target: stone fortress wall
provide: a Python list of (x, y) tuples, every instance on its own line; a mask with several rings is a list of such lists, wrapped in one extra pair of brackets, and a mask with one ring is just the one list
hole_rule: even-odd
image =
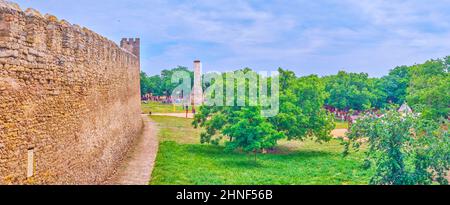
[(140, 70), (139, 61), (139, 39), (122, 39), (122, 48), (113, 42), (87, 29), (74, 25), (50, 15), (43, 16), (33, 9), (23, 11), (15, 4), (0, 0), (0, 184), (100, 184), (112, 174), (142, 129), (139, 77)]

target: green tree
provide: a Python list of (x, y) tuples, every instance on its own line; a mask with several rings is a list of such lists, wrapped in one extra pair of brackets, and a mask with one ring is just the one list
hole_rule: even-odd
[[(196, 127), (200, 126), (205, 128), (206, 131), (201, 134), (201, 142), (206, 143), (219, 144), (225, 138), (229, 139), (225, 143), (226, 148), (229, 150), (241, 149), (248, 152), (252, 151), (256, 152), (262, 149), (268, 149), (272, 148), (276, 145), (278, 140), (283, 138), (291, 140), (303, 140), (309, 137), (314, 138), (318, 141), (325, 141), (330, 139), (330, 132), (334, 127), (333, 118), (323, 109), (323, 105), (326, 95), (322, 81), (316, 76), (310, 76), (301, 78), (297, 78), (291, 72), (280, 69), (281, 88), (287, 88), (281, 90), (279, 115), (271, 118), (266, 118), (261, 115), (261, 106), (248, 106), (244, 107), (232, 106), (211, 106), (213, 107), (202, 106), (195, 117), (193, 124)], [(244, 85), (239, 85), (236, 83), (234, 87), (241, 86), (249, 86), (248, 82)], [(246, 68), (244, 72), (254, 72)], [(248, 95), (245, 100), (248, 102)]]
[(349, 141), (345, 142), (345, 154), (348, 154), (349, 149), (352, 147), (358, 150), (365, 140), (361, 140), (367, 137), (368, 147), (366, 153), (367, 158), (364, 164), (366, 168), (374, 168), (375, 173), (370, 182), (371, 184), (390, 185), (426, 185), (436, 182), (440, 184), (449, 184), (445, 176), (449, 170), (450, 158), (450, 141), (448, 131), (438, 124), (433, 121), (418, 117), (413, 114), (406, 114), (398, 113), (395, 109), (386, 112), (382, 117), (367, 116), (357, 121), (352, 127), (348, 135)]
[(449, 63), (449, 57), (442, 59), (428, 61), (423, 64), (416, 65), (411, 67), (411, 81), (410, 86), (407, 90), (408, 93), (407, 98), (408, 103), (414, 106), (423, 106), (422, 114), (429, 118), (436, 119), (442, 117), (447, 118), (450, 111), (450, 76), (448, 72), (450, 64)]
[(344, 71), (341, 71), (336, 75), (324, 77), (324, 81), (326, 82), (326, 89), (329, 93), (329, 96), (326, 100), (326, 104), (340, 109), (366, 110), (373, 107), (372, 102), (376, 101), (377, 96), (373, 91), (374, 85), (366, 73), (348, 73)]
[(314, 138), (318, 141), (328, 141), (330, 138), (330, 133), (334, 126), (333, 117), (323, 108), (325, 99), (328, 95), (325, 91), (325, 87), (323, 81), (315, 75), (308, 76), (297, 78), (292, 73), (281, 70), (280, 77), (287, 86), (281, 90), (280, 101), (280, 114), (268, 120), (281, 132), (284, 133), (289, 140), (303, 140), (308, 137)]
[(150, 92), (151, 88), (151, 87), (148, 76), (147, 75), (145, 72), (141, 71), (140, 74), (140, 86), (141, 96), (142, 96)]
[(172, 76), (174, 72), (188, 72), (190, 75), (192, 80), (191, 85), (193, 85), (193, 79), (194, 75), (192, 71), (185, 67), (179, 66), (178, 67), (168, 70), (167, 69), (162, 71), (160, 75), (156, 75), (149, 77), (145, 72), (141, 72), (140, 76), (141, 86), (141, 95), (148, 94), (146, 93), (151, 93), (156, 96), (170, 96), (173, 90), (176, 88), (177, 84), (173, 84), (172, 81)]
[(383, 79), (379, 78), (369, 78), (368, 81), (368, 85), (371, 95), (371, 99), (370, 105), (371, 103), (372, 108), (379, 108), (379, 109), (388, 107), (389, 103), (390, 102), (386, 99), (388, 98), (386, 90), (384, 89), (385, 83)]
[(239, 109), (225, 109), (225, 113), (229, 113), (226, 117), (221, 119), (226, 119), (229, 123), (222, 127), (221, 132), (224, 136), (230, 136), (231, 140), (225, 143), (228, 150), (234, 150), (240, 148), (247, 152), (255, 152), (262, 149), (268, 149), (274, 147), (279, 139), (283, 137), (282, 133), (276, 131), (275, 127), (267, 121), (265, 117), (261, 116), (261, 111), (259, 107), (255, 106), (256, 107), (243, 107)]
[[(229, 141), (225, 141), (225, 146), (227, 150), (241, 149), (246, 152), (254, 152), (255, 154), (262, 149), (268, 149), (274, 147), (277, 141), (283, 137), (283, 134), (278, 132), (273, 125), (268, 122), (266, 118), (261, 115), (261, 110), (262, 106), (259, 104), (256, 106), (249, 106), (249, 95), (245, 95), (244, 97), (246, 106), (237, 106), (237, 98), (242, 96), (238, 96), (237, 89), (239, 87), (245, 87), (247, 91), (250, 87), (250, 83), (247, 79), (245, 82), (235, 81), (232, 87), (234, 87), (234, 99), (227, 99), (224, 95), (224, 103), (228, 100), (233, 100), (235, 105), (236, 106), (201, 106), (195, 117), (193, 124), (196, 127), (200, 126), (206, 128), (205, 132), (201, 133), (201, 143), (219, 144), (223, 138), (227, 137)], [(223, 78), (230, 74), (234, 74), (238, 72), (242, 72), (245, 74), (252, 72), (258, 77), (258, 85), (259, 83), (259, 79), (263, 76), (259, 76), (251, 70), (247, 68), (231, 73), (225, 73), (220, 76)], [(226, 90), (228, 80), (223, 80), (224, 85), (223, 89)]]
[(390, 71), (388, 75), (382, 78), (379, 87), (385, 91), (386, 95), (386, 102), (390, 102), (399, 105), (403, 104), (405, 102), (407, 93), (407, 89), (409, 86), (411, 78), (410, 75), (410, 68), (406, 66), (399, 66), (401, 67), (397, 67)]
[(289, 89), (290, 83), (292, 83), (296, 78), (296, 76), (294, 72), (293, 71), (285, 70), (281, 69), (283, 68), (279, 68), (278, 70), (280, 77), (280, 87), (281, 91), (286, 90), (288, 87)]
[(193, 85), (194, 75), (192, 71), (190, 71), (187, 67), (179, 66), (178, 67), (170, 70), (165, 70), (161, 71), (161, 93), (164, 95), (169, 96), (173, 93), (172, 92), (178, 85), (172, 83), (172, 76), (174, 72), (188, 72), (190, 75), (192, 80), (191, 84)]
[(155, 75), (155, 76), (148, 77), (148, 83), (150, 88), (149, 91), (154, 94), (152, 95), (158, 96), (162, 96), (163, 94), (162, 88), (161, 87), (161, 83), (162, 81), (160, 76), (159, 75)]

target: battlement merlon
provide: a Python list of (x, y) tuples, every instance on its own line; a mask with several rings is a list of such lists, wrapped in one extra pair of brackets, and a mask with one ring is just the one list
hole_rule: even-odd
[(126, 50), (133, 54), (139, 59), (140, 59), (140, 38), (122, 38), (122, 39), (120, 42), (120, 47), (121, 47)]

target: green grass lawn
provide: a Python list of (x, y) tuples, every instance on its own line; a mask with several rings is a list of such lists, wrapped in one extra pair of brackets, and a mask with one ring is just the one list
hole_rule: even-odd
[(361, 168), (363, 153), (354, 153), (346, 158), (342, 158), (342, 152), (343, 148), (337, 140), (322, 144), (318, 144), (311, 141), (301, 142), (280, 141), (276, 153), (266, 154), (258, 154), (256, 163), (252, 155), (248, 157), (245, 153), (235, 152), (225, 152), (222, 146), (205, 145), (199, 144), (199, 135), (201, 131), (192, 128), (190, 119), (156, 116), (150, 117), (159, 124), (159, 136), (160, 146), (154, 170), (152, 174), (152, 180), (150, 184), (156, 185), (256, 185), (301, 184), (305, 185), (334, 184), (365, 184), (369, 181), (370, 171), (366, 171)]
[[(145, 113), (149, 113), (150, 111), (153, 113), (182, 113), (186, 112), (184, 111), (182, 106), (175, 106), (171, 104), (165, 104), (154, 102), (150, 102), (147, 104), (142, 103), (141, 106), (143, 112)], [(189, 106), (189, 110), (191, 110), (191, 106)]]

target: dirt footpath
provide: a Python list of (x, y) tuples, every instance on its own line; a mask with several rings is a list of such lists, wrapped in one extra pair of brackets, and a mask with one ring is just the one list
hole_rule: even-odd
[(157, 134), (158, 130), (155, 122), (150, 119), (147, 115), (142, 115), (145, 124), (144, 127), (143, 133), (136, 143), (134, 147), (130, 150), (127, 156), (120, 166), (117, 171), (106, 183), (112, 185), (148, 185), (151, 178), (151, 174), (154, 167), (155, 160), (157, 155), (159, 142), (158, 143)]
[[(152, 116), (167, 116), (171, 117), (186, 118), (186, 114), (187, 113), (153, 113)], [(194, 116), (192, 113), (188, 113), (188, 117), (187, 118), (191, 119), (195, 117)]]

